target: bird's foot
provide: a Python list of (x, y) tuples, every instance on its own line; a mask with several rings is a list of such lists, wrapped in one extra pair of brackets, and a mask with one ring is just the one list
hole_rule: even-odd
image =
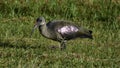
[(60, 48), (61, 50), (65, 50), (66, 48), (65, 44), (64, 46), (63, 44)]

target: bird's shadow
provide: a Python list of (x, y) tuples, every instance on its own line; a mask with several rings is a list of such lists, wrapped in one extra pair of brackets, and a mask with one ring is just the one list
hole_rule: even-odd
[(29, 44), (23, 44), (25, 45), (19, 44), (13, 44), (9, 41), (5, 41), (5, 42), (0, 41), (0, 47), (5, 48), (11, 48), (24, 49), (42, 49), (47, 50), (45, 49), (55, 50), (59, 48), (60, 47), (57, 47), (53, 45), (51, 45), (47, 47), (39, 45), (36, 45), (32, 46)]
[(8, 41), (6, 41), (4, 42), (0, 41), (0, 47), (5, 48), (16, 48), (20, 49), (18, 48), (29, 49), (29, 48), (36, 49), (42, 47), (40, 46), (30, 46), (30, 44), (18, 45), (20, 44), (13, 44)]

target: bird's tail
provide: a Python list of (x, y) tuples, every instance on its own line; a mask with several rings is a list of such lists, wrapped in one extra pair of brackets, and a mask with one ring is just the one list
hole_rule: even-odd
[(93, 31), (89, 30), (89, 33), (92, 34), (92, 32)]
[(89, 30), (85, 32), (85, 33), (79, 36), (82, 38), (88, 38), (93, 39), (92, 32), (93, 31)]
[(90, 29), (89, 32), (87, 36), (88, 38), (93, 39), (92, 32)]

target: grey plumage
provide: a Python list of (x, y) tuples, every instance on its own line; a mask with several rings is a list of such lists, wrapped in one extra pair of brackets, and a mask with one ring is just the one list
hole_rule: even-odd
[(45, 19), (43, 17), (39, 17), (38, 19), (37, 17), (36, 23), (33, 29), (34, 30), (37, 26), (40, 32), (40, 35), (41, 33), (44, 37), (60, 42), (61, 44), (61, 49), (67, 48), (66, 47), (65, 43), (68, 39), (69, 40), (77, 38), (88, 38), (92, 39), (92, 31), (84, 28), (83, 27), (79, 27), (73, 24), (71, 24), (72, 22), (60, 20), (49, 21), (46, 25)]

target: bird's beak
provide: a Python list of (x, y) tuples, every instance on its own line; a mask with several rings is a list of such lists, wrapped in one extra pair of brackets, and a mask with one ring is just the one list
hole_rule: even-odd
[(37, 27), (37, 24), (35, 24), (31, 32), (30, 38), (31, 37), (34, 31)]

